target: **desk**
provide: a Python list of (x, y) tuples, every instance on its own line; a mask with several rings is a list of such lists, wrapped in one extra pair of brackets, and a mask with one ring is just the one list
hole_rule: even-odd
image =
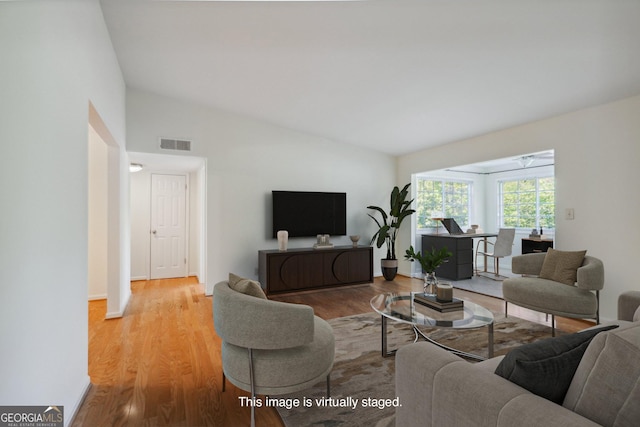
[(459, 235), (441, 234), (428, 234), (422, 235), (422, 251), (430, 250), (434, 249), (439, 250), (445, 246), (453, 255), (444, 263), (436, 269), (436, 276), (453, 280), (460, 280), (472, 278), (474, 269), (473, 262), (473, 238), (482, 238), (486, 241), (487, 237), (496, 237), (497, 233), (479, 233), (475, 234), (463, 234)]

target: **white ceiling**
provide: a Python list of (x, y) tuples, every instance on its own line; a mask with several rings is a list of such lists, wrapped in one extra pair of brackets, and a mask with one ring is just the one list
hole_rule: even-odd
[(128, 87), (192, 101), (274, 123), (281, 126), (397, 155), (640, 94), (640, 0), (390, 0), (309, 2), (172, 1), (102, 0), (103, 13)]

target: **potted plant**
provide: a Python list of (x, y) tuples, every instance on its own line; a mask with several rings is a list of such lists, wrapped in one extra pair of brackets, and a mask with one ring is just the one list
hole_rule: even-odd
[(431, 251), (427, 251), (423, 254), (419, 251), (416, 253), (412, 245), (407, 251), (404, 258), (412, 262), (417, 261), (420, 263), (424, 277), (424, 293), (434, 293), (433, 285), (437, 285), (437, 279), (435, 275), (435, 269), (443, 263), (447, 261), (452, 254), (446, 247), (438, 250), (433, 247)]
[(380, 212), (381, 216), (381, 221), (371, 214), (368, 215), (374, 220), (378, 227), (378, 231), (372, 236), (371, 243), (376, 242), (376, 246), (380, 249), (385, 242), (387, 246), (387, 251), (386, 258), (382, 259), (381, 263), (382, 273), (386, 280), (393, 280), (397, 272), (398, 264), (395, 249), (396, 237), (403, 220), (415, 212), (411, 207), (413, 199), (407, 201), (410, 183), (404, 186), (401, 191), (397, 186), (393, 188), (390, 197), (390, 209), (388, 213), (380, 207), (376, 206), (368, 206), (367, 208)]

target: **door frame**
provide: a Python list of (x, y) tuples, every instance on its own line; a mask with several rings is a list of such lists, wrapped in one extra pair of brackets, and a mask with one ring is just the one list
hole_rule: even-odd
[[(139, 163), (143, 165), (143, 173), (174, 174), (186, 174), (188, 178), (188, 185), (190, 189), (188, 193), (190, 214), (188, 220), (194, 219), (198, 221), (197, 228), (196, 241), (191, 240), (192, 235), (187, 236), (190, 245), (197, 244), (193, 256), (198, 258), (198, 267), (193, 272), (188, 266), (187, 275), (195, 273), (203, 287), (207, 282), (207, 262), (208, 244), (206, 236), (207, 230), (207, 163), (206, 158), (193, 156), (134, 152), (128, 152), (129, 160), (133, 163)], [(141, 246), (135, 246), (142, 238), (149, 242), (150, 220), (146, 225), (137, 223), (132, 212), (131, 231), (132, 257), (134, 251), (144, 250), (146, 259), (134, 265), (132, 261), (130, 281), (148, 280), (150, 276), (150, 248), (147, 243)], [(130, 191), (133, 200), (142, 190), (135, 185), (138, 173), (132, 174), (130, 182)], [(151, 192), (149, 176), (149, 185), (146, 189), (146, 203), (150, 203)], [(194, 260), (188, 254), (192, 251), (187, 247), (187, 256), (188, 262)], [(145, 271), (141, 271), (140, 265), (146, 265)], [(191, 173), (198, 179), (193, 182)], [(143, 234), (139, 231), (141, 226), (143, 230)], [(189, 228), (194, 225), (190, 221)]]

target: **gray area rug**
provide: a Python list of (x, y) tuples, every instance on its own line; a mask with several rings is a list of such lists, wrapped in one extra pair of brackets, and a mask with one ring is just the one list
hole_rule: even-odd
[[(451, 283), (456, 288), (468, 291), (493, 297), (503, 299), (502, 286), (502, 281), (493, 280), (493, 273), (488, 273), (480, 272), (479, 275), (475, 275), (470, 279), (455, 281), (444, 278), (440, 281)], [(519, 275), (514, 274), (507, 268), (500, 268), (500, 274), (505, 277), (518, 277)]]
[[(381, 335), (380, 316), (374, 312), (330, 320), (336, 339), (336, 357), (331, 376), (331, 396), (334, 404), (343, 406), (322, 406), (327, 385), (323, 382), (308, 390), (281, 397), (305, 399), (309, 406), (290, 409), (277, 408), (286, 427), (318, 426), (325, 427), (386, 427), (394, 425), (395, 407), (386, 405), (385, 399), (392, 404), (395, 397), (395, 357), (381, 357)], [(494, 351), (496, 355), (504, 354), (510, 349), (522, 344), (551, 336), (550, 327), (511, 317), (505, 319), (501, 314), (494, 324)], [(473, 330), (455, 331), (447, 329), (430, 330), (429, 336), (441, 343), (454, 348), (487, 357), (487, 327)], [(390, 321), (387, 328), (388, 336), (388, 348), (392, 349), (413, 342), (414, 335), (410, 325)]]
[(493, 297), (503, 299), (502, 286), (502, 281), (495, 281), (485, 277), (474, 275), (471, 279), (456, 281), (444, 279), (440, 281), (451, 283), (456, 288)]

